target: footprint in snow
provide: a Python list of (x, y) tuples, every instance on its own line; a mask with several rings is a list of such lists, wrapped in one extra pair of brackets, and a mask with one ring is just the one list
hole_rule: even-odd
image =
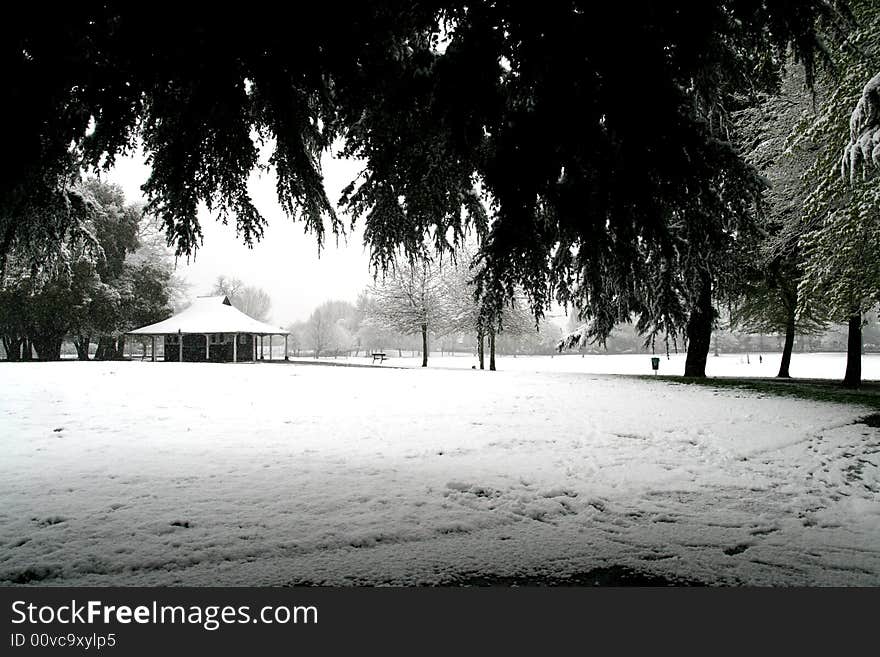
[(771, 526), (765, 527), (757, 527), (750, 531), (750, 534), (754, 536), (765, 536), (779, 531), (779, 527)]

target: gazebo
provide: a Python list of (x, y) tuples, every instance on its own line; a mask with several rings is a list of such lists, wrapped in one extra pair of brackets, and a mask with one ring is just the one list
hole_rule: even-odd
[(189, 307), (168, 319), (127, 332), (133, 336), (148, 336), (152, 338), (151, 361), (156, 362), (156, 339), (161, 336), (164, 340), (164, 360), (184, 362), (249, 362), (264, 359), (264, 339), (268, 337), (270, 361), (272, 357), (272, 336), (284, 335), (284, 359), (287, 361), (288, 331), (257, 320), (234, 308), (226, 296), (198, 297)]

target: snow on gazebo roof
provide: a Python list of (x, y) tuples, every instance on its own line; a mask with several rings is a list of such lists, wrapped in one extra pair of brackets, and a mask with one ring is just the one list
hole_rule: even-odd
[(159, 335), (180, 333), (187, 334), (231, 333), (276, 334), (290, 334), (287, 330), (264, 323), (249, 316), (232, 306), (227, 297), (222, 296), (199, 297), (188, 307), (179, 313), (165, 320), (130, 331), (129, 334), (142, 335)]

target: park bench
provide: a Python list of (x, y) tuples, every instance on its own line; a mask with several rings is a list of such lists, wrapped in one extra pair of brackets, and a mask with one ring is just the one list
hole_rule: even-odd
[(377, 360), (381, 362), (383, 362), (386, 358), (386, 353), (382, 352), (373, 352), (372, 355), (374, 365)]

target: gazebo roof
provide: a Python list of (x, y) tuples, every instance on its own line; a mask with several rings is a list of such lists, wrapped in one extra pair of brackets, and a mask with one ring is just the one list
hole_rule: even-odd
[(133, 330), (128, 334), (141, 335), (160, 335), (180, 333), (187, 334), (236, 333), (270, 334), (283, 335), (290, 334), (287, 330), (264, 323), (249, 316), (232, 306), (227, 297), (222, 296), (199, 297), (188, 307), (179, 313), (160, 322)]

